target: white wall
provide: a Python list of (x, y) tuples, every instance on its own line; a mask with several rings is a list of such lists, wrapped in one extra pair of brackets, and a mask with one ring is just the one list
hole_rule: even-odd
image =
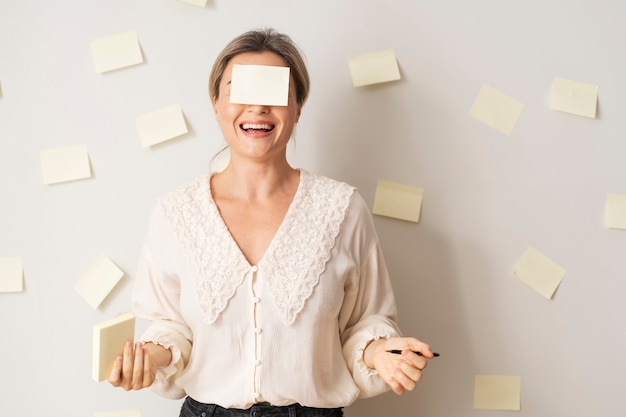
[[(209, 159), (223, 145), (206, 92), (208, 72), (216, 53), (235, 35), (258, 26), (272, 26), (291, 35), (307, 54), (314, 87), (297, 132), (297, 145), (290, 152), (294, 165), (350, 182), (372, 203), (378, 178), (425, 188), (420, 224), (379, 217), (375, 219), (397, 293), (403, 331), (429, 341), (443, 356), (431, 363), (417, 391), (398, 398), (390, 393), (348, 407), (347, 416), (508, 416), (511, 412), (473, 410), (474, 374), (521, 375), (523, 416), (625, 416), (626, 334), (626, 261), (626, 231), (606, 229), (603, 210), (606, 193), (626, 193), (624, 122), (626, 3), (620, 0), (530, 0), (522, 2), (445, 0), (210, 1), (205, 9), (174, 0), (0, 1), (0, 256), (23, 256), (26, 291), (0, 295), (0, 416), (89, 416), (98, 411), (140, 408), (144, 417), (177, 415), (180, 402), (163, 399), (148, 391), (128, 393), (90, 380), (91, 325), (129, 308), (130, 287), (150, 208), (160, 195), (206, 171)], [(87, 143), (94, 175), (92, 179), (50, 186), (42, 185), (39, 158), (40, 150), (79, 143)], [(526, 104), (513, 133), (509, 137), (474, 120), (467, 114), (482, 84), (488, 84)], [(545, 101), (554, 75), (600, 85), (598, 118), (594, 120), (548, 110)], [(106, 74), (95, 74), (89, 48), (91, 40), (135, 29), (146, 63)], [(73, 285), (99, 253), (105, 253), (128, 273), (101, 309), (94, 311), (73, 291)], [(176, 102), (181, 105), (191, 132), (178, 140), (150, 149), (140, 147), (134, 117)], [(552, 301), (545, 299), (513, 277), (513, 266), (529, 244), (568, 270)], [(394, 48), (404, 78), (398, 82), (355, 90), (351, 84), (347, 56)]]

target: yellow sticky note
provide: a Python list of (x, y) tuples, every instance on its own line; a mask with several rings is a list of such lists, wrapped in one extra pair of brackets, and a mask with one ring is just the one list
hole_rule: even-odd
[(141, 417), (141, 413), (139, 409), (129, 409), (127, 410), (112, 411), (104, 412), (96, 412), (93, 417)]
[(520, 102), (487, 85), (483, 85), (470, 110), (470, 115), (483, 123), (508, 135), (510, 134), (522, 112), (524, 105)]
[(394, 50), (384, 50), (381, 51), (358, 55), (349, 57), (349, 67), (354, 88), (355, 87), (381, 83), (398, 80), (401, 78), (397, 61)]
[(519, 411), (521, 408), (521, 377), (517, 376), (483, 375), (475, 375), (474, 398), (474, 409), (483, 409), (500, 410)]
[(182, 135), (188, 132), (187, 126), (181, 109), (178, 104), (174, 104), (149, 113), (144, 114), (136, 118), (136, 125), (139, 133), (141, 144), (145, 147), (151, 146), (174, 138)]
[(553, 261), (532, 247), (528, 247), (525, 252), (519, 260), (514, 270), (514, 274), (523, 282), (546, 298), (551, 299), (556, 289), (560, 283), (565, 273), (564, 269)]
[(279, 106), (288, 106), (290, 70), (289, 67), (285, 67), (258, 65), (243, 65), (235, 64), (232, 69), (232, 73), (230, 95), (230, 103), (258, 105)]
[(87, 178), (91, 177), (91, 169), (86, 145), (80, 144), (44, 150), (40, 152), (40, 159), (44, 184), (51, 184)]
[(91, 42), (91, 49), (93, 62), (97, 73), (101, 73), (135, 65), (143, 62), (143, 58), (136, 32), (131, 31), (99, 39)]
[(593, 84), (583, 83), (559, 77), (554, 77), (551, 87), (549, 104), (551, 109), (576, 115), (592, 118), (596, 118), (597, 99), (599, 87)]
[(89, 268), (76, 283), (74, 288), (77, 292), (93, 309), (97, 309), (104, 300), (121, 279), (125, 273), (105, 255), (99, 255)]
[(626, 229), (626, 194), (607, 194), (605, 205), (605, 223), (608, 228), (621, 229)]
[(407, 185), (387, 181), (379, 180), (377, 186), (373, 208), (373, 214), (405, 220), (417, 223), (419, 221), (422, 203), (423, 189)]
[(110, 319), (94, 324), (92, 328), (92, 377), (94, 381), (99, 382), (105, 380), (116, 357), (122, 354), (125, 342), (134, 340), (136, 319), (134, 315), (126, 312), (124, 312)]
[(202, 7), (205, 7), (207, 3), (207, 0), (180, 0), (180, 1)]
[(22, 258), (18, 257), (2, 257), (0, 260), (0, 293), (9, 292), (19, 292), (23, 291), (23, 265)]

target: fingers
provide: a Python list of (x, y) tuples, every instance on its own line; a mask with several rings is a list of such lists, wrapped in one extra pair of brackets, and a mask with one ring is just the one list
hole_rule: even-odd
[(400, 395), (404, 394), (405, 390), (403, 386), (394, 378), (392, 377), (388, 383), (395, 394)]
[(434, 358), (434, 355), (429, 345), (418, 340), (414, 338), (404, 338), (403, 342), (407, 345), (404, 349), (410, 350), (414, 352), (418, 352), (424, 357), (430, 359)]
[(129, 390), (131, 388), (130, 385), (132, 381), (132, 376), (134, 364), (134, 360), (133, 344), (131, 341), (127, 341), (124, 346), (123, 353), (122, 376), (120, 386), (122, 386), (125, 390)]
[(406, 362), (410, 364), (415, 368), (421, 371), (421, 370), (425, 369), (428, 365), (428, 361), (426, 357), (422, 355), (421, 356), (416, 354), (412, 351), (408, 350), (403, 350), (401, 356)]
[(133, 350), (131, 341), (127, 341), (124, 345), (122, 355), (116, 357), (114, 361), (113, 365), (109, 374), (108, 380), (113, 386), (118, 387), (122, 386), (126, 389), (125, 385), (128, 378), (129, 369), (132, 369), (133, 364), (132, 361), (132, 354)]
[(143, 347), (141, 343), (136, 343), (134, 351), (134, 364), (132, 372), (132, 379), (130, 383), (131, 389), (137, 390), (143, 388), (144, 364), (144, 351)]
[(417, 371), (421, 371), (428, 366), (428, 360), (422, 357), (417, 355), (410, 351), (404, 351), (402, 355), (403, 360), (401, 365), (405, 365), (403, 369), (406, 369), (407, 372), (413, 374), (413, 370)]
[(143, 383), (143, 387), (148, 387), (154, 382), (156, 374), (156, 370), (155, 370), (150, 356), (146, 350), (144, 350), (144, 366)]
[(418, 381), (420, 381), (423, 375), (423, 371), (427, 366), (430, 359), (435, 357), (429, 345), (415, 338), (409, 337), (393, 337), (388, 339), (380, 339), (369, 344), (365, 350), (363, 358), (368, 366), (373, 366), (384, 380), (396, 394), (401, 395), (406, 391), (411, 391), (415, 389)]
[[(414, 338), (401, 338), (390, 340), (391, 349), (402, 350), (400, 355), (388, 353), (388, 359), (393, 362), (392, 371), (387, 381), (394, 393), (401, 395), (407, 391), (411, 391), (415, 389), (418, 381), (422, 379), (423, 375), (423, 371), (428, 365), (428, 360), (434, 357), (433, 353), (428, 345)], [(421, 355), (414, 353), (419, 351)]]
[(392, 376), (388, 382), (391, 388), (397, 395), (401, 395), (408, 391), (413, 391), (416, 387), (418, 382), (422, 377), (422, 371), (409, 365), (403, 361), (399, 361), (399, 365), (395, 370)]
[(111, 370), (109, 375), (108, 380), (111, 384), (116, 387), (120, 386), (122, 378), (121, 375), (122, 368), (123, 358), (122, 356), (118, 356), (114, 361), (113, 366)]
[(421, 354), (425, 357), (429, 359), (433, 359), (435, 356), (429, 345), (425, 344), (423, 344), (423, 347), (419, 350)]
[(156, 373), (156, 368), (150, 355), (144, 348), (142, 343), (138, 342), (133, 345), (133, 341), (127, 341), (124, 346), (122, 355), (118, 356), (114, 362), (108, 380), (113, 386), (122, 388), (125, 390), (138, 390), (150, 386), (154, 381)]
[[(401, 360), (397, 360), (397, 365), (395, 369), (393, 378), (401, 388), (401, 390), (393, 390), (397, 393), (400, 391), (411, 391), (415, 389), (417, 382), (423, 377), (423, 370), (427, 365), (427, 361), (411, 352), (407, 351), (406, 353), (403, 353), (403, 357)], [(410, 355), (417, 356), (417, 364)], [(405, 358), (405, 355), (409, 358)]]
[(418, 352), (418, 356), (422, 356), (428, 359), (433, 359), (435, 355), (429, 345), (415, 338), (409, 337), (397, 337), (389, 340), (389, 344), (394, 347), (390, 349), (404, 351)]

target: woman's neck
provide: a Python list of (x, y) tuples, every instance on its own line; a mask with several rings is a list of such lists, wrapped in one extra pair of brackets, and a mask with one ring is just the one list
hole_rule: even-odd
[(300, 172), (292, 167), (287, 163), (273, 165), (263, 164), (238, 164), (231, 160), (228, 166), (221, 172), (213, 176), (211, 183), (214, 197), (240, 200), (251, 203), (267, 201), (276, 198), (290, 197), (294, 195), (299, 183)]

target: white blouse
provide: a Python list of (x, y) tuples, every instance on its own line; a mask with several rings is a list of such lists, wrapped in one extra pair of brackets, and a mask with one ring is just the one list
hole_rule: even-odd
[(172, 350), (173, 358), (168, 366), (159, 370), (152, 388), (161, 395), (177, 399), (188, 395), (200, 402), (217, 404), (223, 407), (246, 408), (263, 400), (275, 405), (299, 403), (306, 406), (331, 408), (347, 406), (357, 399), (377, 395), (389, 388), (376, 372), (367, 368), (362, 358), (363, 350), (370, 340), (401, 335), (397, 325), (395, 299), (370, 213), (360, 194), (349, 185), (301, 170), (299, 186), (285, 217), (262, 259), (255, 265), (249, 264), (229, 232), (211, 195), (208, 175), (201, 176), (189, 184), (164, 196), (153, 211), (139, 265), (133, 296), (133, 309), (138, 316), (150, 322), (140, 340), (156, 342)]

